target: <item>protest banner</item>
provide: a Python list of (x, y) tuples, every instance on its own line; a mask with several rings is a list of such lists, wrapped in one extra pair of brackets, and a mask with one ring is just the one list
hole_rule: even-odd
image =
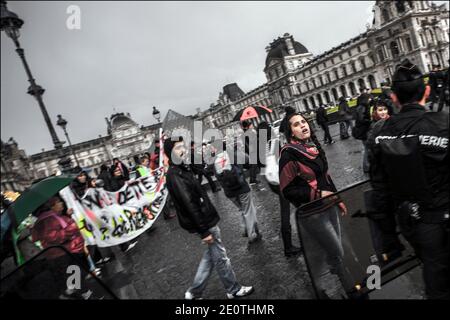
[(165, 173), (163, 168), (159, 168), (147, 176), (127, 181), (121, 189), (115, 192), (110, 192), (100, 188), (90, 188), (83, 197), (79, 197), (68, 187), (61, 190), (60, 194), (66, 203), (68, 208), (73, 208), (72, 216), (77, 223), (88, 245), (96, 245), (100, 247), (114, 246), (132, 240), (150, 228), (163, 210), (168, 192), (165, 186)]

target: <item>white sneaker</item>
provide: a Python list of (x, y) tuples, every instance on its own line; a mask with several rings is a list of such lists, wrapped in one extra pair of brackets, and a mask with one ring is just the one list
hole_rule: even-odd
[(188, 300), (202, 300), (202, 298), (200, 297), (195, 297), (190, 291), (186, 291), (185, 294), (185, 299)]
[(138, 241), (136, 241), (131, 243), (130, 243), (126, 250), (124, 251), (127, 252), (129, 251), (137, 245)]
[(228, 299), (234, 299), (234, 298), (247, 296), (254, 292), (254, 288), (251, 286), (242, 286), (240, 290), (234, 294), (227, 293), (227, 294)]

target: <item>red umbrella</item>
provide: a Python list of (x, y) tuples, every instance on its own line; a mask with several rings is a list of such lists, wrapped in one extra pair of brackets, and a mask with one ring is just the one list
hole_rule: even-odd
[(273, 111), (268, 108), (264, 106), (249, 106), (241, 110), (234, 116), (233, 121), (243, 121), (248, 119), (255, 118), (259, 117), (261, 115), (270, 113)]

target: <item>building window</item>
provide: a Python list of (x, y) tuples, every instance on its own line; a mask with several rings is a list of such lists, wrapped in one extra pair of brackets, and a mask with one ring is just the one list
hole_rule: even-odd
[(331, 82), (331, 77), (329, 72), (327, 72), (326, 75), (328, 82)]
[(352, 72), (354, 73), (358, 72), (357, 71), (356, 65), (354, 61), (352, 61), (351, 64)]
[(361, 57), (359, 61), (360, 61), (361, 67), (362, 69), (366, 69), (367, 67), (365, 62), (365, 58), (363, 57)]
[(362, 51), (361, 46), (358, 46), (357, 49), (358, 53), (361, 53)]
[(346, 71), (346, 67), (344, 64), (342, 67), (342, 73), (344, 77), (348, 76), (347, 69)]
[(335, 78), (336, 80), (340, 78), (339, 75), (339, 74), (338, 70), (334, 70)]
[(335, 61), (334, 63), (334, 58), (331, 58), (331, 62), (334, 66)]
[(397, 42), (396, 41), (393, 41), (390, 43), (390, 47), (391, 53), (394, 58), (398, 57), (400, 53)]
[(408, 52), (413, 50), (411, 39), (412, 38), (408, 37), (405, 40), (406, 43), (406, 47)]
[(385, 59), (385, 58), (382, 48), (379, 48), (377, 51), (379, 61), (384, 61)]

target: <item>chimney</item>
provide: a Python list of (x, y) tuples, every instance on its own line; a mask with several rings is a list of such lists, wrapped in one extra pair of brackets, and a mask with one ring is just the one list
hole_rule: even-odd
[(271, 46), (269, 45), (270, 46), (266, 46), (265, 49), (267, 53), (271, 50)]
[(285, 33), (284, 36), (285, 41), (286, 45), (289, 55), (295, 55), (295, 51), (293, 42), (293, 38), (289, 33)]

